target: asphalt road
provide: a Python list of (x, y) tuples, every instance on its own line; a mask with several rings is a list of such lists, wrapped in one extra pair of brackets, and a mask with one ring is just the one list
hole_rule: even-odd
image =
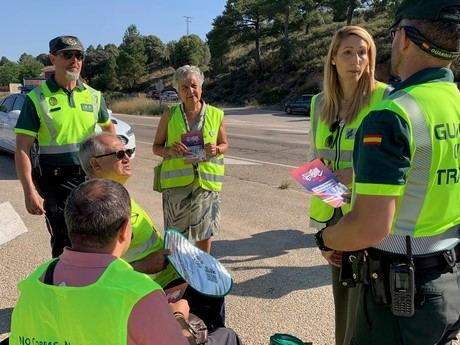
[[(288, 333), (316, 344), (333, 344), (333, 313), (329, 271), (314, 245), (313, 231), (308, 228), (307, 214), (308, 196), (289, 176), (290, 171), (304, 162), (307, 150), (309, 123), (307, 117), (298, 115), (292, 116), (277, 112), (249, 109), (226, 109), (225, 121), (231, 149), (226, 156), (226, 175), (222, 195), (222, 214), (221, 231), (216, 237), (213, 244), (213, 253), (232, 273), (235, 282), (233, 290), (226, 300), (227, 323), (239, 333), (245, 344), (266, 345), (273, 333)], [(15, 174), (13, 157), (0, 154), (0, 220), (8, 202), (25, 222), (28, 232), (1, 246), (0, 253), (0, 341), (9, 331), (9, 323), (11, 312), (17, 298), (16, 283), (25, 277), (40, 263), (48, 259), (50, 254), (47, 231), (42, 217), (28, 215), (24, 208), (22, 190)], [(160, 159), (151, 154), (151, 144), (159, 118), (116, 115), (133, 126), (137, 141), (137, 154), (133, 161), (134, 174), (127, 186), (132, 195), (147, 211), (158, 226), (162, 229), (161, 195), (151, 191), (152, 169)]]

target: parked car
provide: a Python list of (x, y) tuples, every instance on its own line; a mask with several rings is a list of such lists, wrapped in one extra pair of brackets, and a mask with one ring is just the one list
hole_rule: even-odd
[(175, 102), (179, 100), (177, 93), (174, 91), (163, 91), (160, 96), (162, 101), (168, 101)]
[[(17, 94), (12, 94), (0, 100), (0, 151), (4, 151), (14, 153), (16, 144), (16, 137), (14, 132), (14, 128), (18, 119), (22, 106), (27, 95), (23, 93), (15, 93)], [(123, 121), (115, 117), (111, 116), (115, 127), (117, 136), (127, 149), (135, 149), (136, 145), (134, 132), (130, 125)], [(102, 130), (97, 124), (96, 128), (96, 132), (101, 132)], [(112, 115), (111, 109), (109, 111), (110, 115)]]
[(297, 98), (288, 100), (285, 104), (284, 109), (286, 113), (291, 114), (297, 112), (305, 114), (308, 116), (310, 111), (311, 98), (315, 95), (311, 94), (303, 94), (303, 95)]
[(151, 90), (147, 92), (146, 95), (148, 98), (157, 99), (157, 100), (160, 99), (160, 91), (158, 90)]

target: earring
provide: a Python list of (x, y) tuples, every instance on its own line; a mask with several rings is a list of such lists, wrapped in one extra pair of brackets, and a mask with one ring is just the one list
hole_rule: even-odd
[(331, 64), (335, 66), (336, 65), (335, 61), (332, 61)]

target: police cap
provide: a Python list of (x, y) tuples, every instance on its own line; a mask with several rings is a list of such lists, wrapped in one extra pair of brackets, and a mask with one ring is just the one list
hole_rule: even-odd
[(65, 35), (67, 36), (59, 36), (55, 38), (52, 39), (49, 43), (50, 54), (51, 53), (55, 53), (59, 51), (74, 50), (83, 52), (84, 50), (83, 46), (80, 40), (75, 36), (69, 36)]
[(395, 16), (397, 22), (404, 18), (409, 19), (429, 20), (436, 21), (455, 22), (460, 23), (460, 0), (404, 0), (398, 8)]

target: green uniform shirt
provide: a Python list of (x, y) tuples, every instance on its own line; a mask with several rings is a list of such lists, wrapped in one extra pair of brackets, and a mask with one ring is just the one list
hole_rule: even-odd
[(397, 207), (390, 234), (375, 247), (393, 253), (406, 254), (405, 236), (411, 237), (413, 255), (426, 255), (450, 249), (460, 242), (458, 226), (460, 222), (460, 213), (457, 208), (460, 198), (460, 182), (458, 145), (460, 117), (460, 94), (453, 81), (453, 74), (448, 68), (430, 68), (418, 72), (399, 85), (387, 99), (375, 105), (374, 109), (364, 120), (356, 136), (353, 163), (355, 178), (353, 195), (397, 196)]
[[(15, 133), (29, 135), (35, 137), (39, 131), (41, 125), (39, 116), (33, 102), (30, 97), (26, 97), (25, 101), (21, 110), (15, 129)], [(46, 155), (40, 155), (40, 163), (47, 165), (79, 165), (79, 161), (78, 152), (77, 153), (73, 153)], [(46, 81), (46, 85), (52, 93), (57, 93), (61, 92), (67, 95), (70, 108), (75, 108), (74, 93), (86, 90), (85, 85), (79, 81), (77, 81), (77, 87), (70, 91), (58, 85), (53, 76)], [(97, 123), (104, 126), (110, 122), (110, 117), (103, 97), (101, 96), (99, 115)]]
[[(384, 110), (380, 111), (372, 111), (364, 120), (356, 135), (353, 159), (354, 164), (355, 182), (354, 188), (358, 195), (365, 186), (365, 194), (373, 193), (374, 195), (393, 196), (402, 195), (406, 181), (406, 174), (410, 166), (410, 135), (409, 126), (405, 120), (392, 111)], [(430, 82), (442, 81), (453, 82), (452, 72), (448, 69), (425, 69), (415, 74), (395, 87), (391, 94), (410, 86)], [(381, 135), (383, 139), (379, 145), (363, 144), (364, 136), (370, 137), (374, 135)]]

